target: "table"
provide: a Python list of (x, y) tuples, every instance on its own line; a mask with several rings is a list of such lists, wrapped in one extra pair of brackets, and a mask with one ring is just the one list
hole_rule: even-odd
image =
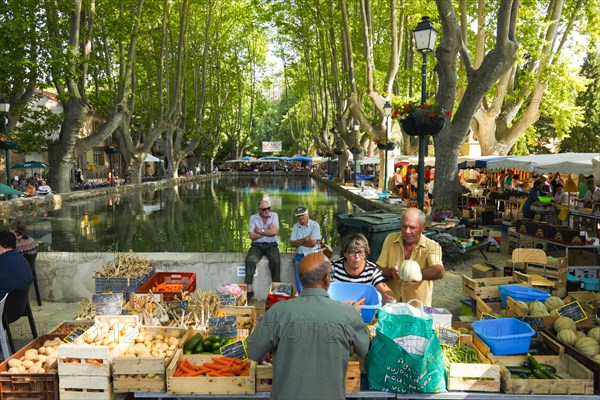
[(597, 253), (600, 248), (600, 245), (588, 245), (580, 244), (582, 245), (573, 244), (569, 244), (539, 237), (534, 235), (527, 234), (525, 233), (515, 232), (517, 236), (518, 240), (517, 247), (519, 247), (519, 242), (521, 237), (530, 237), (543, 242), (547, 243), (547, 244), (555, 246), (555, 248), (564, 248), (565, 252), (565, 255), (568, 259), (569, 253), (569, 249), (577, 249), (592, 250)]
[[(502, 399), (519, 400), (542, 399), (546, 400), (551, 397), (562, 398), (562, 396), (537, 395), (521, 394), (487, 393), (481, 392), (453, 392), (430, 394), (398, 394), (386, 392), (374, 391), (362, 391), (354, 394), (346, 394), (346, 398), (376, 398), (399, 399), (432, 399), (449, 400), (472, 399), (491, 400)], [(235, 398), (262, 399), (269, 398), (271, 392), (258, 392), (254, 395), (171, 395), (164, 393), (144, 393), (138, 392), (134, 394), (134, 398), (155, 398), (159, 399), (166, 398), (184, 398), (199, 399), (203, 398), (210, 399)], [(599, 399), (597, 395), (573, 395), (568, 395), (569, 400)]]

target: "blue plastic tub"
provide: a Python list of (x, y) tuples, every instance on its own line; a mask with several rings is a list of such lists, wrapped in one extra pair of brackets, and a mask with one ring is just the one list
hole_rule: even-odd
[(360, 306), (362, 317), (365, 323), (371, 323), (375, 315), (377, 309), (382, 306), (382, 299), (381, 294), (377, 291), (375, 287), (369, 284), (342, 282), (331, 282), (328, 292), (329, 295), (332, 299), (343, 302), (355, 302), (365, 298), (365, 304)]
[(580, 278), (581, 282), (583, 282), (583, 289), (587, 291), (599, 291), (600, 289), (600, 279), (594, 278)]
[(500, 285), (498, 289), (501, 297), (502, 308), (506, 308), (506, 296), (510, 296), (513, 300), (517, 301), (532, 302), (536, 300), (543, 302), (544, 301), (551, 296), (549, 293), (536, 289), (525, 287), (510, 285)]
[(492, 353), (499, 356), (506, 355), (524, 354), (528, 352), (531, 341), (531, 337), (535, 335), (535, 331), (528, 324), (513, 318), (499, 318), (501, 319), (480, 320), (472, 323), (472, 327), (474, 331), (490, 348)]

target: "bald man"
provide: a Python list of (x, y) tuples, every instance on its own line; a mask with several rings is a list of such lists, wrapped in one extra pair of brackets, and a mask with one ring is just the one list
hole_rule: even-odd
[(313, 253), (305, 256), (299, 266), (299, 276), (304, 289), (297, 298), (274, 304), (261, 319), (259, 325), (247, 339), (249, 358), (258, 361), (268, 352), (273, 352), (273, 387), (270, 399), (345, 399), (345, 381), (351, 345), (359, 356), (365, 356), (369, 346), (369, 337), (361, 316), (352, 306), (330, 299), (327, 293), (333, 271), (330, 260), (321, 253)]
[[(394, 293), (394, 296), (404, 302), (414, 299), (420, 300), (424, 306), (431, 306), (432, 300), (433, 281), (444, 278), (444, 267), (442, 261), (442, 250), (439, 244), (423, 235), (426, 225), (426, 216), (422, 211), (416, 208), (408, 208), (403, 215), (401, 223), (401, 231), (397, 233), (392, 233), (387, 236), (382, 246), (382, 250), (377, 263), (381, 268), (385, 278), (391, 281), (387, 283)], [(396, 269), (405, 260), (414, 260), (421, 266), (422, 280), (409, 282), (400, 280)]]

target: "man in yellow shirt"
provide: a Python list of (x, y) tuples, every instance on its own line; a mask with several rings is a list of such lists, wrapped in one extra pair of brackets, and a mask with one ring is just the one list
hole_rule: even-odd
[[(431, 306), (432, 300), (433, 281), (444, 278), (444, 267), (442, 261), (442, 250), (439, 244), (423, 235), (426, 224), (425, 214), (417, 208), (408, 208), (403, 215), (401, 223), (401, 231), (397, 233), (392, 233), (387, 236), (383, 244), (381, 253), (376, 263), (382, 268), (384, 276), (390, 281), (386, 282), (397, 298), (404, 302), (413, 299), (418, 299), (426, 306)], [(405, 260), (414, 260), (421, 266), (422, 280), (409, 282), (400, 280), (396, 269)]]

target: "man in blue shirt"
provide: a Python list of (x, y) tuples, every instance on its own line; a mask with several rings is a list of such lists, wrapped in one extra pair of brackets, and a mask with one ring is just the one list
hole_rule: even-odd
[(289, 245), (297, 248), (296, 254), (293, 262), (298, 293), (303, 289), (298, 274), (298, 266), (305, 255), (315, 252), (320, 250), (321, 233), (319, 224), (315, 221), (309, 219), (309, 214), (306, 207), (298, 207), (295, 212), (298, 222), (293, 225)]
[(305, 256), (299, 266), (299, 273), (304, 289), (298, 297), (274, 304), (262, 317), (258, 326), (247, 339), (249, 358), (258, 361), (268, 352), (273, 352), (273, 386), (270, 399), (301, 399), (320, 400), (331, 399), (340, 400), (345, 398), (345, 380), (351, 348), (360, 357), (366, 356), (369, 346), (369, 336), (360, 313), (351, 305), (330, 299), (327, 292), (330, 285), (332, 270), (330, 261), (321, 251)]
[(251, 216), (249, 220), (248, 234), (252, 242), (250, 249), (245, 260), (245, 280), (248, 290), (248, 300), (251, 300), (254, 295), (252, 284), (257, 264), (264, 255), (269, 261), (269, 267), (271, 274), (272, 282), (280, 282), (280, 255), (278, 247), (277, 237), (279, 230), (279, 221), (277, 213), (271, 211), (270, 203), (268, 199), (262, 199), (258, 204), (258, 213)]
[(22, 288), (31, 284), (33, 277), (29, 264), (25, 258), (16, 249), (16, 236), (8, 230), (0, 231), (0, 299), (2, 298), (13, 289)]

